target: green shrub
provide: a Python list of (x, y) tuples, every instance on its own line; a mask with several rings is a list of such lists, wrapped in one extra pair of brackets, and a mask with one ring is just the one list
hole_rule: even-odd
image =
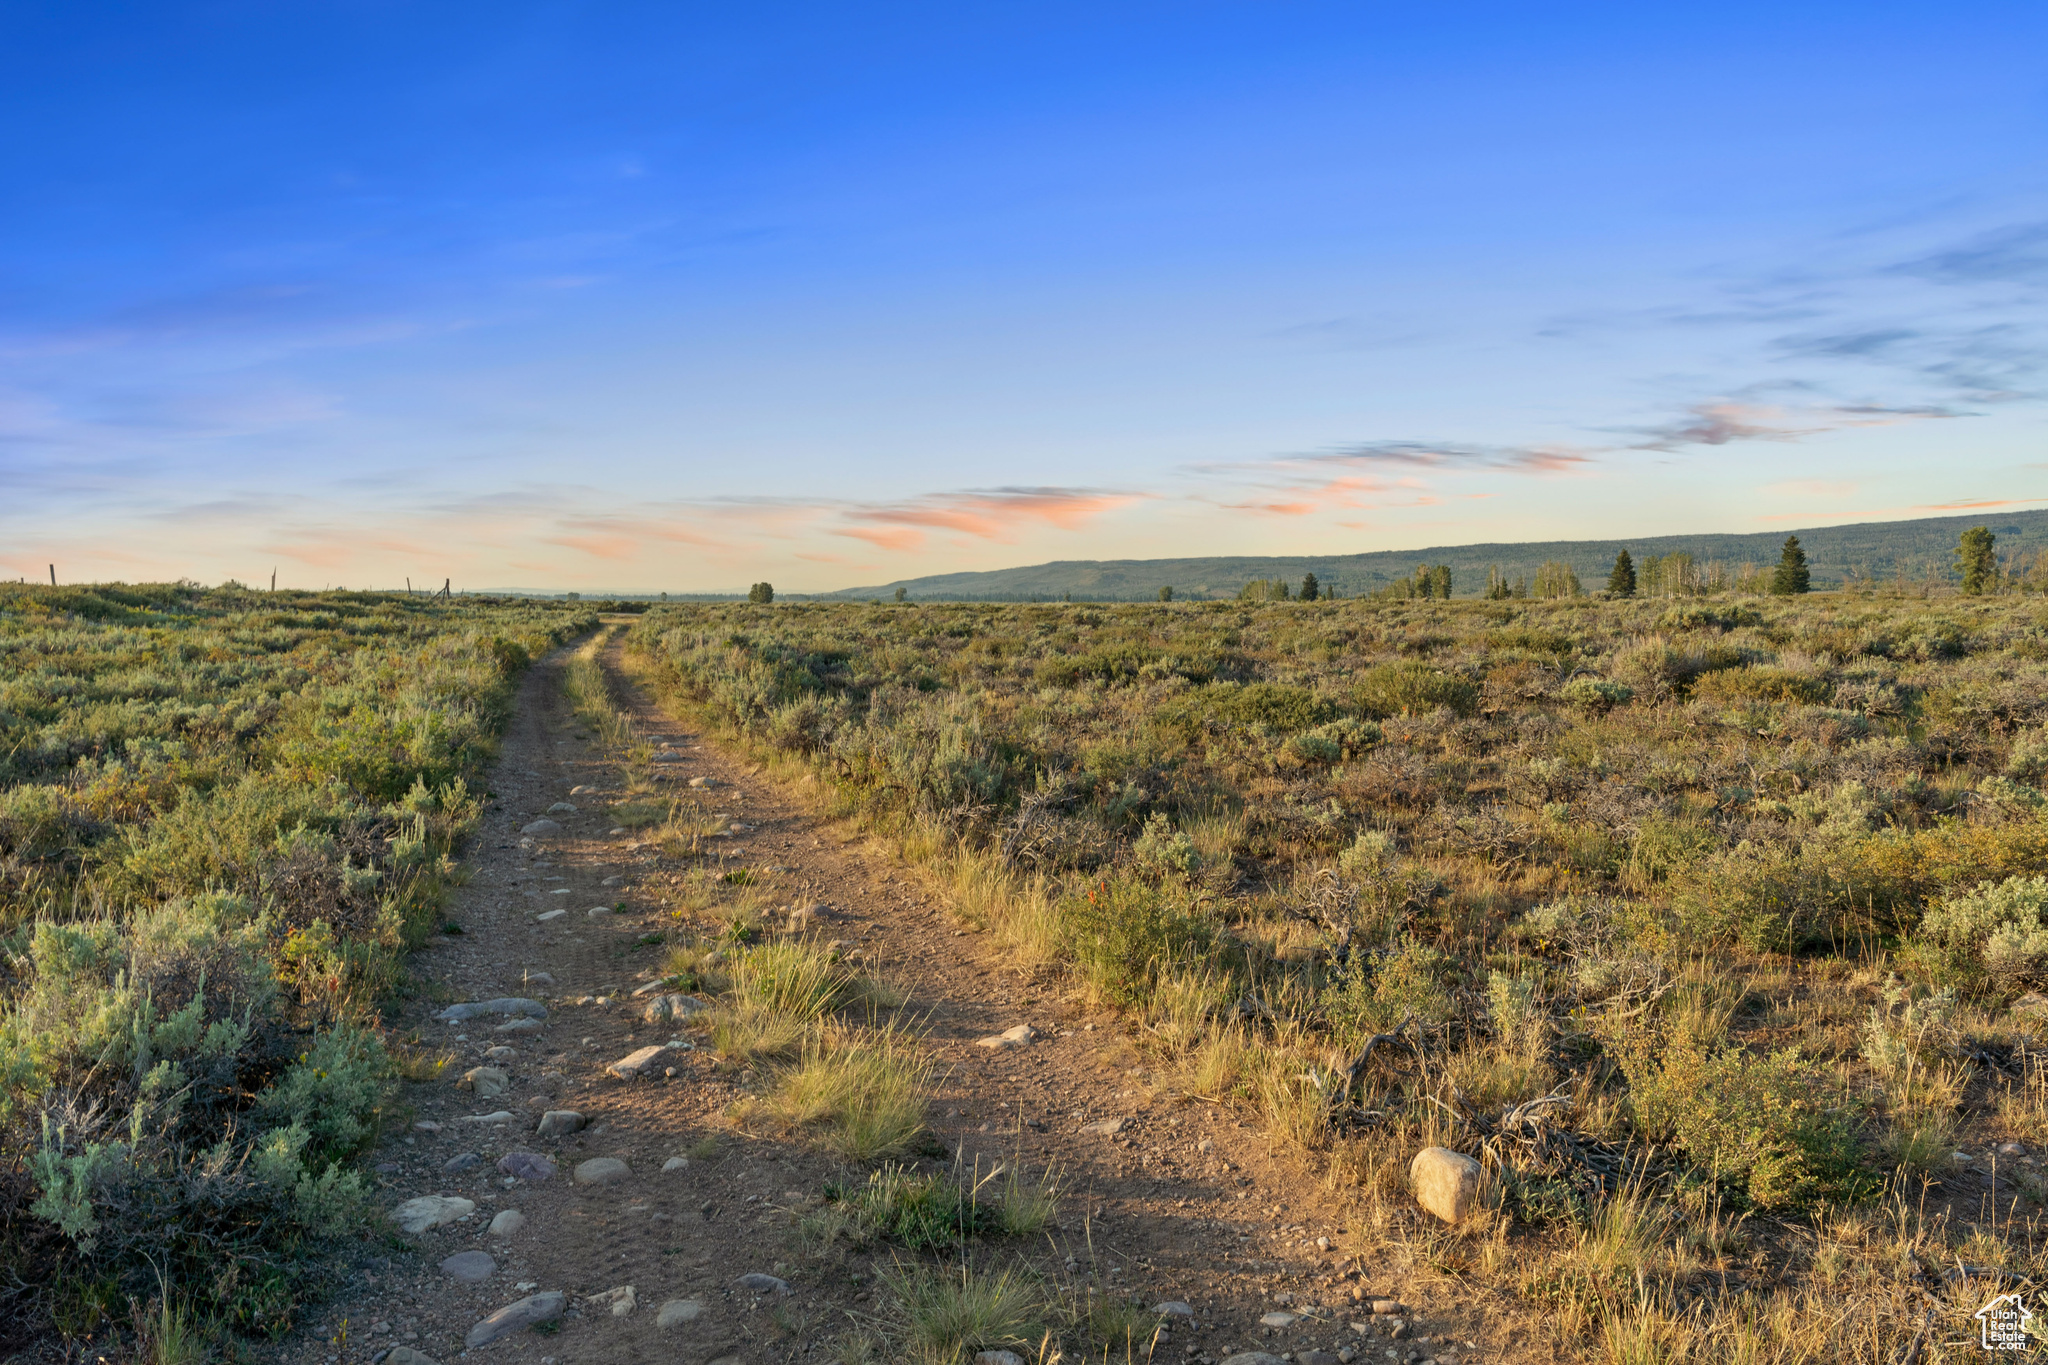
[(1188, 834), (1175, 828), (1165, 814), (1156, 812), (1147, 818), (1143, 830), (1132, 846), (1133, 857), (1139, 867), (1153, 876), (1192, 878), (1200, 871), (1201, 858)]
[(2014, 877), (1998, 883), (1984, 882), (1969, 891), (1940, 898), (1924, 914), (1915, 937), (1954, 978), (1966, 984), (1988, 979), (2003, 988), (2016, 989), (2048, 980), (2048, 924), (2044, 924), (2044, 913), (2048, 913), (2048, 876)]
[(1376, 665), (1360, 672), (1353, 690), (1359, 706), (1369, 715), (1382, 718), (1407, 714), (1421, 714), (1445, 707), (1464, 717), (1478, 710), (1479, 687), (1467, 677), (1433, 668), (1418, 661)]
[(1756, 1057), (1737, 1048), (1708, 1048), (1692, 1037), (1675, 1034), (1654, 1042), (1643, 1036), (1618, 1049), (1639, 1131), (1649, 1140), (1673, 1143), (1714, 1180), (1758, 1208), (1775, 1209), (1867, 1193), (1870, 1183), (1857, 1169), (1861, 1151), (1852, 1114), (1826, 1094), (1824, 1077), (1789, 1050)]
[(1582, 676), (1574, 678), (1565, 685), (1561, 694), (1565, 701), (1590, 713), (1602, 714), (1631, 700), (1635, 690), (1626, 684), (1599, 678)]
[(1082, 895), (1071, 897), (1060, 905), (1060, 932), (1082, 973), (1107, 1000), (1120, 1005), (1141, 1005), (1148, 1001), (1162, 976), (1175, 969), (1190, 967), (1204, 959), (1217, 939), (1209, 918), (1185, 903), (1182, 893), (1147, 879), (1113, 875), (1102, 877)]

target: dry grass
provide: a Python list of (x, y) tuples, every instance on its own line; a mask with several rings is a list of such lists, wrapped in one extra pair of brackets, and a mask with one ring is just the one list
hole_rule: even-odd
[(924, 1130), (924, 1115), (932, 1083), (933, 1063), (910, 1039), (891, 1030), (856, 1033), (823, 1026), (810, 1031), (795, 1062), (776, 1073), (766, 1094), (757, 1103), (755, 1111), (821, 1148), (852, 1160), (868, 1161), (904, 1154)]

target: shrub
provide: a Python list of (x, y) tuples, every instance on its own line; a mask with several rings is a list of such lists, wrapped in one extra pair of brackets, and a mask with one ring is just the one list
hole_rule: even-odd
[(1361, 756), (1384, 739), (1381, 727), (1374, 721), (1344, 718), (1320, 726), (1306, 733), (1293, 736), (1289, 742), (1289, 751), (1304, 762), (1328, 763)]
[(1376, 665), (1360, 672), (1353, 691), (1360, 708), (1370, 715), (1380, 717), (1426, 713), (1445, 706), (1463, 717), (1476, 712), (1480, 689), (1470, 679), (1414, 661)]
[(1827, 1101), (1821, 1077), (1789, 1050), (1756, 1057), (1737, 1048), (1711, 1048), (1687, 1036), (1673, 1035), (1654, 1045), (1640, 1037), (1619, 1049), (1639, 1130), (1650, 1139), (1672, 1142), (1716, 1182), (1736, 1192), (1755, 1208), (1775, 1209), (1861, 1193), (1866, 1183), (1856, 1169), (1861, 1150), (1849, 1112)]
[(1139, 837), (1132, 846), (1133, 857), (1139, 867), (1153, 876), (1191, 878), (1200, 870), (1201, 858), (1188, 834), (1176, 829), (1163, 813), (1156, 812), (1149, 816)]
[(1601, 714), (1617, 706), (1625, 704), (1634, 697), (1634, 689), (1626, 684), (1599, 678), (1583, 676), (1571, 679), (1564, 687), (1561, 694), (1565, 701), (1590, 713)]
[(2018, 988), (2042, 981), (2048, 969), (2048, 926), (2043, 923), (2044, 912), (2048, 912), (2048, 876), (2015, 876), (1998, 883), (1982, 882), (1972, 890), (1939, 899), (1924, 914), (1916, 936), (1951, 974), (1965, 983), (1988, 978), (2003, 988)]
[(1180, 892), (1140, 878), (1106, 875), (1082, 895), (1063, 901), (1060, 910), (1061, 931), (1080, 970), (1103, 997), (1121, 1006), (1147, 1003), (1163, 974), (1192, 965), (1207, 954), (1215, 942), (1215, 930), (1208, 918), (1185, 904)]

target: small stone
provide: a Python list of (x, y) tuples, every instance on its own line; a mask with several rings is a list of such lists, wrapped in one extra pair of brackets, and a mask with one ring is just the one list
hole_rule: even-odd
[(573, 1179), (576, 1184), (600, 1186), (615, 1183), (629, 1177), (632, 1173), (626, 1162), (617, 1158), (599, 1157), (584, 1161), (575, 1168)]
[(708, 1003), (693, 995), (678, 993), (667, 993), (656, 996), (642, 1011), (642, 1019), (647, 1023), (680, 1022), (709, 1009)]
[(645, 1071), (651, 1068), (665, 1050), (661, 1045), (643, 1047), (605, 1068), (608, 1073), (621, 1079), (630, 1080), (636, 1079)]
[(480, 1098), (492, 1098), (504, 1092), (510, 1086), (510, 1077), (504, 1069), (492, 1066), (472, 1068), (457, 1082), (458, 1088), (471, 1090)]
[(438, 1365), (432, 1358), (408, 1346), (397, 1346), (384, 1358), (383, 1365)]
[(476, 1152), (464, 1152), (443, 1162), (442, 1170), (449, 1173), (458, 1173), (472, 1169), (482, 1164), (483, 1158)]
[(979, 1352), (973, 1358), (973, 1365), (1025, 1365), (1022, 1357), (1011, 1351), (1003, 1349), (992, 1349)]
[(536, 1130), (537, 1135), (543, 1137), (559, 1137), (579, 1131), (586, 1126), (587, 1121), (581, 1113), (571, 1110), (551, 1110), (543, 1113)]
[(626, 1316), (631, 1314), (637, 1306), (637, 1292), (633, 1285), (620, 1286), (588, 1297), (587, 1302), (593, 1305), (608, 1305), (613, 1316)]
[(1341, 1365), (1337, 1355), (1319, 1350), (1304, 1351), (1295, 1355), (1295, 1365)]
[(536, 916), (536, 922), (548, 922), (567, 916), (567, 909), (557, 908), (542, 913)]
[(2023, 1157), (2029, 1154), (2024, 1144), (2016, 1141), (2010, 1141), (2000, 1145), (1998, 1149), (1999, 1155), (2011, 1157)]
[(1280, 1357), (1262, 1351), (1253, 1351), (1235, 1354), (1224, 1358), (1220, 1365), (1287, 1365)]
[(1275, 1311), (1263, 1315), (1260, 1320), (1261, 1325), (1277, 1329), (1283, 1329), (1291, 1326), (1298, 1320), (1297, 1315), (1284, 1311)]
[(510, 1122), (514, 1117), (510, 1111), (499, 1110), (489, 1114), (464, 1116), (463, 1122), (494, 1124)]
[(686, 1169), (689, 1165), (688, 1159), (680, 1156), (672, 1156), (665, 1161), (661, 1169), (665, 1173)]
[(587, 917), (592, 918), (608, 917), (614, 913), (612, 907), (601, 905), (588, 908), (586, 912)]
[(1113, 1136), (1121, 1132), (1127, 1123), (1127, 1119), (1119, 1118), (1103, 1120), (1083, 1126), (1083, 1132), (1105, 1136)]
[(564, 827), (554, 820), (540, 817), (521, 828), (520, 833), (524, 836), (536, 838), (551, 837), (562, 833)]
[(564, 801), (558, 801), (548, 807), (548, 814), (576, 814), (578, 809), (574, 804)]
[(1440, 1147), (1430, 1147), (1420, 1151), (1411, 1163), (1410, 1177), (1418, 1203), (1424, 1210), (1448, 1223), (1457, 1223), (1471, 1216), (1478, 1208), (1482, 1174), (1480, 1164), (1468, 1156)]
[(496, 1027), (495, 1032), (502, 1033), (518, 1033), (538, 1031), (544, 1027), (540, 1020), (533, 1018), (517, 1018)]
[(441, 1131), (441, 1124), (430, 1120), (420, 1120), (413, 1125), (415, 1130), (428, 1133), (437, 1133)]
[(479, 1283), (493, 1275), (497, 1269), (495, 1259), (487, 1252), (474, 1250), (457, 1253), (441, 1261), (439, 1268), (450, 1277), (464, 1283)]
[(555, 1173), (555, 1165), (545, 1157), (531, 1152), (515, 1151), (501, 1158), (497, 1163), (497, 1169), (508, 1175), (531, 1182), (545, 1181)]
[(487, 1049), (484, 1055), (490, 1060), (499, 1061), (513, 1059), (517, 1054), (516, 1049), (505, 1045), (499, 1045)]
[(495, 1215), (489, 1227), (490, 1235), (503, 1237), (516, 1234), (525, 1226), (527, 1219), (523, 1213), (514, 1209), (505, 1209)]
[(1037, 1036), (1035, 1031), (1027, 1024), (1020, 1024), (1000, 1034), (982, 1038), (976, 1041), (978, 1046), (991, 1049), (1006, 1050), (1028, 1046)]
[(483, 1001), (462, 1002), (449, 1006), (434, 1017), (445, 1022), (460, 1022), (493, 1014), (526, 1016), (544, 1019), (548, 1013), (546, 1007), (534, 999), (506, 997)]
[(688, 785), (693, 788), (704, 789), (713, 788), (719, 785), (717, 779), (706, 776), (698, 776), (690, 779)]
[(1371, 1303), (1371, 1312), (1376, 1315), (1384, 1316), (1404, 1313), (1407, 1309), (1397, 1300), (1386, 1298), (1374, 1298)]
[(529, 987), (554, 987), (556, 983), (552, 975), (544, 971), (525, 973), (523, 984)]
[(1157, 1317), (1180, 1319), (1191, 1321), (1196, 1317), (1195, 1310), (1187, 1303), (1176, 1301), (1166, 1301), (1155, 1305), (1152, 1311)]
[(402, 1171), (402, 1164), (395, 1162), (379, 1162), (372, 1169), (379, 1174), (396, 1174)]
[(473, 1201), (457, 1197), (439, 1196), (422, 1196), (403, 1202), (391, 1211), (390, 1217), (404, 1232), (415, 1235), (445, 1224), (454, 1222), (474, 1212), (476, 1206)]
[(703, 1313), (705, 1306), (700, 1299), (679, 1299), (665, 1302), (657, 1313), (656, 1326), (664, 1330), (693, 1322)]
[(566, 1307), (566, 1295), (559, 1291), (549, 1291), (529, 1296), (499, 1309), (474, 1325), (466, 1334), (465, 1345), (472, 1349), (559, 1317)]
[(786, 1295), (792, 1292), (787, 1282), (778, 1277), (760, 1272), (753, 1272), (738, 1277), (734, 1282), (735, 1286), (759, 1294), (769, 1294)]
[(1397, 1317), (1390, 1320), (1389, 1329), (1389, 1338), (1395, 1340), (1407, 1339), (1411, 1334), (1411, 1326), (1406, 1320)]

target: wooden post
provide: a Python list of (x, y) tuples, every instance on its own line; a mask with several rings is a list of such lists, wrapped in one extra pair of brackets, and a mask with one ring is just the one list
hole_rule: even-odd
[(270, 591), (274, 593), (276, 589), (276, 568), (274, 566), (270, 581)]
[(442, 595), (444, 600), (450, 600), (451, 596), (450, 585), (452, 582), (452, 578), (444, 579), (444, 587)]
[(54, 568), (54, 564), (49, 565), (49, 571), (51, 586), (57, 586), (57, 581)]

